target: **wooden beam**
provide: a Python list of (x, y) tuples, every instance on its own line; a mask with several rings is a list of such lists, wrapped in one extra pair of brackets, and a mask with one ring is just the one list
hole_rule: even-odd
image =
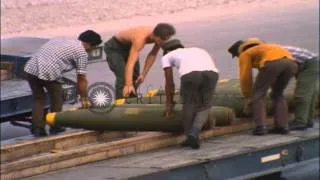
[[(148, 133), (144, 135), (115, 141), (102, 143), (88, 146), (81, 147), (74, 149), (69, 149), (65, 151), (58, 151), (54, 153), (33, 157), (23, 159), (13, 162), (6, 163), (1, 165), (1, 174), (4, 179), (14, 179), (32, 176), (56, 170), (75, 166), (88, 163), (107, 159), (150, 150), (179, 144), (184, 140), (185, 136), (181, 134), (177, 134), (159, 133), (156, 132), (152, 133)], [(221, 127), (205, 131), (201, 133), (201, 139), (206, 139), (215, 136), (219, 136), (251, 129), (255, 125), (250, 121), (242, 121), (234, 125), (226, 127)], [(274, 121), (268, 120), (267, 124), (272, 124)]]
[(46, 137), (46, 138), (33, 139), (13, 144), (1, 145), (1, 164), (7, 162), (11, 162), (23, 158), (50, 152), (56, 150), (67, 150), (74, 147), (83, 145), (91, 143), (95, 143), (100, 141), (104, 142), (112, 140), (116, 138), (120, 138), (129, 137), (131, 133), (125, 132), (103, 132), (87, 131), (81, 130), (74, 132), (69, 132), (59, 135)]

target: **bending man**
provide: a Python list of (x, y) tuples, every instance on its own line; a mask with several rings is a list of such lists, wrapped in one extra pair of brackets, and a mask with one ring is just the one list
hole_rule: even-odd
[(216, 67), (215, 63), (209, 54), (204, 50), (196, 47), (186, 48), (181, 44), (179, 40), (175, 39), (170, 41), (169, 41), (162, 46), (164, 53), (162, 60), (162, 66), (164, 71), (165, 77), (166, 107), (165, 117), (169, 118), (172, 117), (174, 104), (173, 100), (174, 90), (173, 74), (172, 70), (173, 66), (177, 68), (181, 79), (181, 86), (180, 88), (183, 107), (182, 112), (182, 118), (184, 129), (187, 139), (183, 142), (182, 146), (188, 146), (194, 149), (198, 149), (200, 147), (199, 138), (199, 134), (203, 125), (208, 118), (212, 103), (213, 94), (218, 80), (218, 70)]
[(318, 99), (319, 77), (319, 57), (314, 53), (306, 49), (290, 46), (284, 46), (292, 55), (299, 65), (299, 70), (296, 76), (297, 81), (296, 86), (294, 100), (295, 98), (295, 118), (293, 122), (290, 126), (290, 130), (304, 130), (309, 127), (313, 127), (313, 117), (315, 112), (317, 99)]
[[(93, 31), (89, 30), (80, 34), (78, 39), (59, 38), (53, 39), (43, 45), (37, 53), (32, 56), (30, 60), (26, 64), (24, 70), (26, 72), (26, 76), (32, 91), (33, 100), (32, 121), (33, 128), (32, 129), (32, 134), (37, 137), (46, 136), (44, 116), (43, 115), (44, 111), (45, 95), (44, 87), (46, 88), (49, 94), (51, 103), (51, 112), (59, 112), (62, 110), (63, 102), (62, 85), (60, 81), (64, 72), (69, 71), (75, 68), (77, 75), (77, 84), (80, 96), (80, 100), (83, 108), (88, 108), (90, 104), (87, 95), (87, 78), (86, 78), (88, 58), (88, 52), (94, 47), (98, 45), (102, 42), (100, 35)], [(64, 129), (59, 127), (50, 127), (50, 133), (55, 134), (64, 131)]]
[[(107, 41), (104, 46), (104, 50), (106, 54), (109, 67), (116, 77), (115, 87), (116, 89), (116, 98), (118, 99), (136, 94), (136, 87), (144, 81), (145, 77), (153, 64), (156, 58), (158, 52), (162, 43), (167, 40), (173, 35), (175, 34), (175, 30), (173, 26), (169, 24), (164, 23), (160, 23), (155, 27), (136, 27), (125, 30), (120, 32)], [(154, 44), (152, 49), (147, 56), (143, 71), (140, 75), (140, 67), (138, 58), (140, 52), (146, 44)]]
[[(266, 43), (256, 38), (250, 38), (245, 41), (237, 41), (227, 50), (234, 56), (239, 56), (239, 71), (241, 89), (242, 93), (246, 99), (245, 110), (252, 102), (253, 114), (253, 119), (256, 124), (256, 127), (253, 131), (253, 135), (264, 135), (266, 132), (265, 120), (266, 118), (265, 105), (264, 101), (269, 87), (272, 88), (273, 114), (275, 121), (275, 127), (270, 132), (282, 134), (286, 134), (289, 133), (288, 122), (288, 108), (285, 100), (283, 94), (284, 89), (287, 87), (289, 81), (297, 71), (297, 65), (293, 60), (292, 55), (285, 49), (279, 45), (275, 44)], [(259, 72), (253, 85), (252, 68), (257, 68)]]

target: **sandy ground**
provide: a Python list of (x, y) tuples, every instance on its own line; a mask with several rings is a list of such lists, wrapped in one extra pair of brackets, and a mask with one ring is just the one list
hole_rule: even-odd
[(39, 36), (43, 37), (64, 36), (76, 36), (82, 31), (86, 29), (93, 29), (99, 32), (112, 32), (120, 29), (138, 25), (153, 25), (159, 22), (169, 22), (174, 24), (179, 23), (197, 21), (204, 18), (216, 18), (220, 16), (228, 14), (232, 16), (242, 13), (248, 13), (253, 9), (259, 8), (262, 12), (264, 8), (273, 7), (278, 8), (293, 4), (302, 5), (308, 3), (313, 3), (318, 0), (222, 0), (165, 0), (161, 1), (155, 0), (136, 0), (132, 1), (122, 0), (117, 0), (114, 2), (110, 0), (91, 0), (89, 1), (81, 0), (4, 0), (1, 3), (1, 37), (20, 36)]

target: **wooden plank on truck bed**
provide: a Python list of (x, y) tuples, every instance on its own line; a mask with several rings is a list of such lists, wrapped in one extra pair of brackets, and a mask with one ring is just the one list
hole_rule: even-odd
[(134, 134), (131, 132), (98, 132), (92, 131), (76, 130), (78, 131), (67, 132), (63, 134), (54, 136), (50, 136), (45, 138), (32, 139), (17, 143), (13, 144), (1, 145), (1, 164), (7, 162), (11, 162), (22, 158), (27, 157), (38, 155), (42, 153), (48, 153), (55, 150), (67, 150), (78, 146), (96, 142), (98, 141), (102, 141), (106, 142), (116, 138), (122, 138), (129, 137)]
[(63, 179), (67, 177), (69, 179), (79, 179), (79, 178), (96, 180), (101, 179), (127, 179), (164, 171), (168, 171), (174, 168), (184, 167), (189, 165), (202, 163), (211, 160), (216, 160), (234, 156), (245, 153), (248, 153), (262, 149), (270, 148), (282, 144), (286, 144), (314, 137), (319, 138), (319, 123), (317, 123), (314, 128), (303, 131), (293, 131), (288, 135), (278, 135), (252, 136), (249, 132), (245, 132), (212, 138), (202, 142), (202, 147), (198, 150), (193, 150), (189, 148), (184, 148), (177, 146), (168, 147), (152, 151), (125, 156), (80, 166), (73, 168), (61, 169), (61, 170), (27, 178), (25, 180), (39, 180), (44, 179), (48, 180)]
[[(159, 133), (155, 132), (153, 133), (148, 133), (144, 135), (111, 142), (99, 143), (89, 146), (80, 147), (75, 149), (69, 149), (65, 151), (60, 151), (56, 153), (49, 153), (44, 155), (21, 159), (16, 161), (1, 164), (1, 174), (4, 179), (14, 179), (26, 177), (66, 168), (88, 163), (136, 153), (166, 147), (172, 145), (180, 144), (185, 139), (184, 135), (180, 134)], [(202, 132), (201, 139), (206, 139), (213, 136), (219, 136), (251, 129), (255, 125), (250, 121), (245, 121), (231, 126), (215, 128), (215, 129)], [(268, 120), (267, 124), (272, 124), (274, 120)]]

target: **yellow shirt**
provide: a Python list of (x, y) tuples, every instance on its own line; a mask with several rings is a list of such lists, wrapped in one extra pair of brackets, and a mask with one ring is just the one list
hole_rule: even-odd
[(248, 49), (239, 55), (239, 75), (241, 90), (243, 95), (247, 98), (253, 97), (252, 96), (253, 92), (252, 84), (253, 86), (252, 68), (255, 68), (260, 69), (264, 66), (265, 62), (271, 61), (275, 61), (280, 59), (285, 58), (292, 60), (292, 56), (289, 51), (276, 44), (262, 44), (255, 46)]

